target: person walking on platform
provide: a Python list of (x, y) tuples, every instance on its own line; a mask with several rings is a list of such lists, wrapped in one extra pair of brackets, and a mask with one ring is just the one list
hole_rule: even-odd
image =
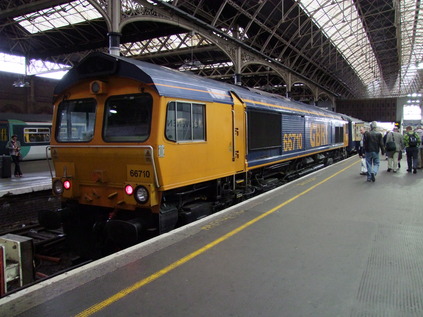
[[(421, 143), (418, 150), (418, 155), (417, 168), (419, 169), (423, 168), (423, 142), (421, 142)], [(421, 126), (418, 126), (415, 131), (418, 135), (421, 141), (423, 140), (423, 130)]]
[(359, 141), (358, 150), (358, 154), (361, 160), (361, 170), (360, 175), (367, 175), (367, 171), (365, 155), (363, 140), (364, 140), (364, 134), (366, 131), (365, 127), (363, 126), (361, 127), (360, 128), (361, 140)]
[(380, 160), (379, 153), (381, 151), (383, 156), (385, 154), (385, 150), (383, 142), (383, 137), (381, 133), (377, 131), (377, 124), (374, 120), (370, 125), (370, 131), (366, 131), (364, 135), (364, 147), (366, 159), (367, 171), (367, 182), (375, 182), (375, 178), (378, 172), (380, 164)]
[(6, 145), (7, 150), (8, 149), (11, 156), (12, 160), (15, 165), (14, 176), (17, 177), (22, 177), (22, 173), (20, 167), (20, 153), (21, 145), (19, 141), (17, 139), (17, 135), (13, 135)]
[(388, 133), (386, 138), (385, 147), (388, 158), (388, 167), (387, 172), (393, 171), (395, 173), (396, 173), (399, 165), (398, 162), (398, 158), (404, 146), (403, 141), (403, 136), (398, 132), (398, 128), (394, 128), (393, 131)]
[(407, 126), (405, 135), (404, 136), (404, 144), (406, 148), (407, 163), (408, 169), (407, 167), (407, 172), (411, 172), (413, 169), (413, 173), (416, 174), (417, 172), (417, 165), (419, 146), (421, 142), (421, 141), (417, 133), (413, 131), (412, 127), (411, 126)]

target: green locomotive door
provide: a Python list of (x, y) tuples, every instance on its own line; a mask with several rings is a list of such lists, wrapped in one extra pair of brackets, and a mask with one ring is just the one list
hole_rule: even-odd
[(230, 92), (233, 100), (232, 111), (232, 160), (234, 163), (234, 168), (236, 173), (245, 171), (246, 165), (246, 134), (245, 129), (246, 123), (245, 105), (242, 100), (235, 92)]

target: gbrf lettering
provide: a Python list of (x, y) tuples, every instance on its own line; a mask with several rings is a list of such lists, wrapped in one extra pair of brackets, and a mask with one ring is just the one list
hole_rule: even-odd
[(328, 142), (327, 125), (324, 124), (312, 123), (310, 127), (310, 146), (315, 147), (328, 144)]

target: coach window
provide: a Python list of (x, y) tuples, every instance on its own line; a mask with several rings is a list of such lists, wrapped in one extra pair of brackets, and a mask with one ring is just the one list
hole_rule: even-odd
[(166, 138), (171, 141), (177, 142), (196, 141), (204, 141), (206, 136), (205, 131), (205, 104), (200, 104), (184, 102), (170, 102), (167, 109), (166, 128)]
[(106, 102), (105, 113), (103, 136), (104, 140), (110, 142), (142, 142), (147, 140), (150, 134), (151, 121), (152, 115), (152, 98), (150, 94), (144, 93), (146, 94), (123, 95), (110, 97)]
[(86, 142), (91, 140), (93, 136), (95, 119), (96, 103), (95, 99), (79, 99), (77, 100), (66, 100), (60, 103), (58, 110), (56, 136), (57, 141), (62, 142)]
[(25, 143), (46, 143), (50, 142), (50, 128), (24, 128), (24, 139)]
[(0, 127), (0, 141), (8, 141), (8, 139), (7, 128), (3, 127)]

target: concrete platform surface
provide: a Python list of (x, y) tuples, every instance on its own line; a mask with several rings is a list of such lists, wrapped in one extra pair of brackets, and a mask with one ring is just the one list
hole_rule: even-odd
[[(37, 160), (35, 161), (26, 161), (20, 162), (23, 177), (14, 177), (12, 173), (12, 177), (8, 178), (0, 178), (0, 197), (7, 195), (16, 195), (28, 193), (36, 191), (48, 190), (51, 189), (51, 179), (53, 174), (50, 173), (49, 164), (48, 166), (49, 161), (45, 160)], [(13, 172), (14, 166), (12, 162), (12, 170)]]

